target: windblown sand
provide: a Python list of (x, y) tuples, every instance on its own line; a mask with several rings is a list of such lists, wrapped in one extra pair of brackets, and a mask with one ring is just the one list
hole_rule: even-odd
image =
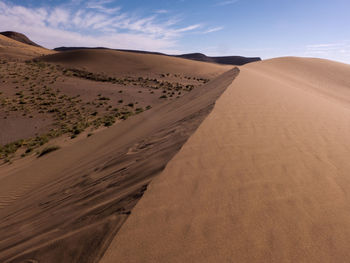
[(166, 169), (149, 186), (147, 191), (117, 235), (101, 261), (102, 263), (123, 262), (260, 262), (348, 262), (350, 255), (350, 107), (350, 65), (315, 59), (282, 58), (252, 64), (242, 67), (240, 75), (218, 100), (212, 112), (174, 158), (168, 163)]

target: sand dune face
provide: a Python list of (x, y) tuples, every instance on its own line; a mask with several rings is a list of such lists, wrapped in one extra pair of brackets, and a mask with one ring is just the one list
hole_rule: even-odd
[(350, 118), (349, 97), (350, 66), (323, 60), (292, 58), (282, 58), (252, 64), (242, 67), (240, 75), (218, 100), (213, 111), (175, 157), (168, 164), (165, 170), (150, 185), (147, 191), (112, 243), (101, 262), (260, 262), (347, 262), (350, 256), (350, 179), (349, 175), (350, 167), (349, 157), (350, 151)]

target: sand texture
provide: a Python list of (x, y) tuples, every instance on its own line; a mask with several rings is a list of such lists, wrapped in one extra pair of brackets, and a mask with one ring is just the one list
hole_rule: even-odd
[(350, 257), (350, 104), (350, 66), (324, 60), (300, 58), (281, 58), (242, 66), (240, 75), (218, 100), (211, 113), (158, 177), (154, 179), (103, 257), (100, 263), (125, 262), (131, 263), (148, 262), (238, 262), (242, 263), (325, 262), (348, 262)]
[(0, 168), (0, 262), (98, 262), (115, 235), (147, 188), (150, 181), (163, 170), (167, 163), (178, 151), (212, 109), (216, 100), (232, 82), (239, 72), (237, 68), (229, 71), (205, 85), (195, 89), (182, 97), (172, 101), (165, 102), (151, 109), (89, 137), (40, 158), (30, 159), (20, 165), (16, 164)]

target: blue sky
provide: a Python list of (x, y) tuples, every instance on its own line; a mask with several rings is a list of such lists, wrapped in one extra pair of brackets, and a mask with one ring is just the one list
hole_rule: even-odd
[(62, 46), (103, 46), (113, 48), (136, 49), (174, 53), (202, 52), (211, 55), (233, 55), (258, 56), (265, 58), (284, 56), (305, 56), (326, 58), (350, 63), (350, 14), (350, 0), (344, 0), (174, 0), (170, 1), (140, 0), (59, 0), (16, 0), (12, 1), (0, 0), (0, 31), (12, 30), (24, 33), (41, 45), (51, 48)]

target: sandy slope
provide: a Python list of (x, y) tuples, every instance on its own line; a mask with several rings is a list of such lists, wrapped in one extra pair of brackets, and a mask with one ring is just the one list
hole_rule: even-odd
[(166, 102), (101, 132), (45, 156), (19, 166), (14, 163), (11, 169), (0, 169), (0, 262), (80, 262), (97, 262), (147, 187), (148, 183), (163, 170), (167, 162), (172, 158), (211, 110), (216, 100), (231, 83), (238, 73), (238, 69), (233, 69), (210, 82), (173, 101)]
[(102, 72), (109, 75), (114, 75), (118, 76), (123, 75), (152, 75), (161, 73), (166, 74), (170, 73), (171, 75), (178, 74), (184, 75), (206, 77), (211, 78), (220, 74), (232, 68), (232, 66), (195, 61), (179, 58), (150, 54), (135, 53), (111, 50), (74, 50), (59, 53), (47, 56), (41, 59), (47, 62), (54, 63), (58, 63), (67, 66), (77, 68), (83, 68), (89, 71), (96, 72)]
[(19, 59), (28, 59), (43, 55), (46, 55), (56, 53), (55, 51), (50, 50), (40, 47), (33, 46), (26, 44), (20, 42), (7, 37), (2, 35), (0, 35), (0, 54), (1, 58), (14, 59), (12, 58)]
[(315, 59), (282, 58), (252, 64), (242, 67), (240, 75), (218, 100), (213, 111), (175, 157), (169, 163), (161, 175), (154, 180), (141, 200), (110, 246), (101, 262), (105, 263), (120, 262), (269, 262), (348, 262), (350, 255), (349, 245), (350, 241), (350, 108), (349, 101), (350, 65)]

